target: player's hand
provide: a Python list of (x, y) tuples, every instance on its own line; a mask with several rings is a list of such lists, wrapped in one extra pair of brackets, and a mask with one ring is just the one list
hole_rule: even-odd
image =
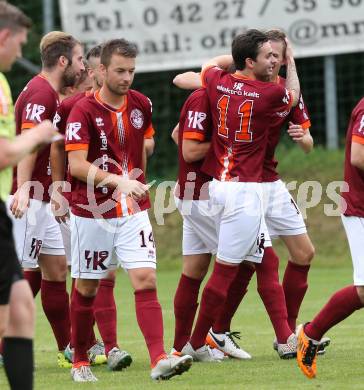
[(288, 59), (292, 59), (294, 58), (293, 49), (292, 45), (289, 39), (286, 36), (285, 40), (286, 44), (286, 57), (287, 61)]
[(61, 189), (54, 189), (54, 190), (51, 197), (51, 209), (54, 216), (56, 220), (59, 224), (64, 223), (66, 223), (69, 218), (69, 204), (67, 200), (63, 195)]
[(10, 206), (10, 210), (16, 219), (17, 218), (22, 218), (24, 214), (28, 208), (30, 203), (29, 196), (29, 187), (27, 186), (23, 186), (19, 188), (18, 189), (13, 196), (12, 202), (11, 202)]
[(294, 142), (300, 142), (303, 138), (305, 134), (305, 132), (301, 125), (297, 125), (292, 123), (293, 122), (289, 122), (289, 126), (287, 132)]
[(118, 187), (117, 187), (119, 191), (129, 196), (133, 199), (137, 201), (139, 201), (148, 196), (148, 194), (149, 186), (140, 182), (141, 181), (124, 178), (119, 178), (118, 183)]
[(38, 125), (29, 131), (33, 132), (32, 133), (37, 144), (37, 148), (38, 148), (51, 143), (59, 140), (63, 138), (63, 137), (56, 129), (53, 125), (51, 121), (47, 120), (45, 120)]

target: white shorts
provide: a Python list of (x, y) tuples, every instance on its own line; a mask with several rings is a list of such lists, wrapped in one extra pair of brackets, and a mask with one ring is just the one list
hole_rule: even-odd
[(218, 243), (217, 258), (230, 263), (239, 264), (249, 256), (249, 261), (261, 262), (264, 252), (264, 242), (265, 238), (264, 227), (264, 222), (261, 183), (225, 182), (221, 182), (214, 179), (209, 186), (209, 191), (218, 237)]
[(90, 279), (102, 279), (107, 275), (108, 271), (117, 268), (118, 264), (126, 270), (140, 268), (156, 268), (156, 253), (152, 230), (147, 211), (142, 211), (132, 215), (123, 217), (108, 219), (99, 219), (87, 218), (76, 216), (71, 213), (71, 239), (72, 259), (71, 274), (73, 278)]
[(71, 241), (71, 237), (70, 220), (66, 218), (66, 222), (63, 222), (59, 224), (60, 229), (64, 246), (64, 249), (68, 266), (71, 266), (72, 262)]
[[(32, 199), (30, 199), (30, 206), (22, 218), (17, 219), (9, 212), (13, 225), (13, 231), (18, 258), (23, 268), (38, 268), (38, 258), (40, 254), (53, 255), (64, 255), (65, 253), (60, 228), (51, 211), (50, 203)], [(13, 196), (10, 196), (7, 202), (8, 209), (9, 209)]]
[(217, 250), (217, 234), (215, 224), (215, 220), (210, 211), (210, 200), (182, 200), (176, 197), (175, 198), (175, 203), (183, 219), (183, 243), (182, 245), (183, 255), (191, 255), (209, 253), (216, 254)]
[(264, 214), (269, 234), (272, 238), (276, 238), (279, 236), (297, 235), (307, 233), (306, 227), (301, 213), (296, 204), (282, 180), (278, 180), (273, 182), (268, 182), (262, 183), (263, 193)]
[(364, 231), (364, 218), (357, 217), (353, 216), (347, 216), (341, 215), (342, 220), (346, 233), (350, 249), (353, 265), (353, 278), (355, 286), (364, 286), (364, 253), (363, 249)]

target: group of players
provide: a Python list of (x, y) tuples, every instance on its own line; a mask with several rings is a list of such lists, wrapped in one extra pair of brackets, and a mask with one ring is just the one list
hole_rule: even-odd
[[(168, 354), (164, 349), (162, 312), (156, 289), (156, 252), (148, 211), (150, 203), (145, 176), (147, 160), (154, 148), (151, 100), (132, 89), (137, 51), (135, 45), (123, 39), (114, 39), (90, 50), (84, 58), (81, 44), (69, 34), (53, 31), (44, 36), (39, 44), (43, 70), (29, 82), (19, 96), (15, 106), (16, 140), (5, 145), (28, 143), (7, 165), (16, 165), (11, 197), (1, 193), (3, 217), (7, 224), (7, 242), (12, 243), (10, 222), (5, 213), (5, 200), (13, 222), (16, 251), (11, 243), (6, 248), (11, 266), (7, 270), (9, 276), (0, 305), (0, 311), (10, 302), (10, 324), (22, 324), (21, 329), (5, 334), (2, 345), (5, 366), (12, 388), (32, 388), (32, 347), (34, 307), (29, 285), (34, 298), (40, 290), (42, 305), (57, 342), (59, 366), (71, 368), (71, 376), (75, 382), (97, 381), (89, 364), (106, 363), (111, 370), (121, 370), (132, 364), (132, 356), (117, 345), (116, 306), (113, 292), (116, 266), (122, 266), (127, 272), (134, 291), (136, 316), (150, 355), (152, 379), (168, 379), (189, 369), (193, 361), (218, 362), (229, 356), (240, 360), (252, 357), (236, 343), (237, 332), (230, 332), (231, 321), (246, 292), (252, 276), (256, 271), (258, 291), (272, 323), (276, 337), (273, 345), (282, 359), (297, 357), (300, 368), (310, 379), (316, 375), (316, 354), (323, 353), (330, 340), (323, 337), (327, 330), (363, 305), (363, 275), (358, 238), (363, 232), (360, 192), (363, 187), (364, 101), (353, 112), (348, 132), (345, 174), (351, 190), (343, 195), (348, 205), (343, 216), (354, 263), (354, 284), (336, 293), (312, 322), (296, 328), (296, 319), (307, 288), (307, 277), (314, 251), (300, 211), (277, 173), (274, 155), (283, 126), (288, 123), (288, 135), (307, 153), (313, 148), (308, 113), (302, 98), (291, 47), (282, 31), (250, 30), (233, 38), (231, 55), (216, 57), (203, 66), (201, 74), (190, 72), (178, 75), (173, 82), (180, 88), (195, 89), (185, 102), (172, 136), (178, 146), (179, 172), (175, 194), (176, 204), (183, 218), (183, 267), (174, 300), (175, 336), (172, 351)], [(31, 24), (27, 17), (13, 6), (0, 2), (0, 38), (19, 51)], [(8, 345), (12, 338), (28, 342), (23, 364), (28, 375), (21, 377), (11, 373), (16, 369)], [(278, 273), (279, 260), (272, 247), (271, 237), (281, 237), (291, 255), (281, 285)], [(212, 273), (203, 290), (196, 320), (200, 286), (208, 270), (212, 256), (216, 256)], [(72, 286), (70, 300), (66, 286), (67, 266), (71, 266)], [(96, 321), (103, 343), (96, 340), (93, 328)], [(287, 65), (286, 79), (279, 76), (281, 65)], [(2, 131), (0, 140), (12, 137)], [(13, 41), (2, 35), (3, 31), (8, 31)], [(7, 113), (3, 102), (2, 117)], [(19, 303), (12, 309), (12, 299)]]

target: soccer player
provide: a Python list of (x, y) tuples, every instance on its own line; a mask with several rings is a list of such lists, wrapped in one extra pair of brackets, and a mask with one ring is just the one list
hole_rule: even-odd
[(352, 112), (347, 132), (345, 157), (344, 178), (349, 187), (349, 191), (341, 193), (344, 199), (342, 214), (342, 220), (348, 240), (353, 263), (354, 275), (354, 283), (336, 292), (311, 322), (299, 326), (297, 330), (298, 338), (297, 361), (302, 372), (309, 378), (314, 378), (317, 372), (316, 359), (319, 343), (325, 333), (331, 328), (364, 306), (364, 277), (362, 241), (364, 234), (364, 209), (363, 205), (364, 183), (364, 98), (362, 98)]
[[(117, 344), (117, 321), (116, 306), (114, 297), (115, 275), (115, 271), (110, 271), (105, 278), (101, 279), (94, 304), (94, 316), (100, 332), (104, 345), (96, 340), (95, 333), (92, 332), (90, 340), (88, 354), (91, 362), (99, 364), (107, 362), (109, 369), (114, 370), (118, 368), (119, 362), (124, 356)], [(63, 190), (64, 181), (67, 182), (67, 174), (64, 169), (68, 164), (65, 157), (64, 141), (61, 140), (52, 144), (51, 148), (50, 157), (52, 172), (52, 178), (54, 186), (53, 190), (55, 195), (52, 200), (57, 221), (59, 221), (68, 264), (71, 265), (71, 236), (68, 207), (70, 199), (70, 188)], [(58, 127), (60, 134), (65, 134), (67, 120), (72, 108), (78, 101), (86, 96), (90, 96), (94, 92), (101, 88), (102, 84), (102, 76), (99, 69), (100, 64), (101, 44), (91, 49), (86, 56), (86, 62), (88, 77), (92, 82), (91, 86), (91, 90), (85, 90), (65, 99), (58, 108), (54, 120), (54, 124)], [(73, 359), (73, 352), (71, 347), (66, 349), (65, 354), (71, 362)], [(74, 288), (74, 283), (72, 283), (72, 292)]]
[[(63, 352), (70, 340), (69, 298), (66, 288), (66, 280), (67, 266), (60, 229), (50, 210), (49, 203), (50, 198), (49, 189), (51, 182), (51, 174), (48, 147), (40, 151), (35, 151), (20, 161), (15, 172), (12, 193), (8, 203), (13, 216), (15, 242), (19, 259), (23, 268), (28, 269), (36, 269), (39, 265), (42, 275), (41, 282), (37, 272), (25, 272), (25, 278), (29, 281), (34, 297), (41, 287), (41, 297), (43, 309), (52, 328), (58, 345), (58, 361), (61, 366), (65, 364)], [(63, 87), (74, 85), (84, 68), (82, 60), (83, 54), (81, 44), (71, 36), (62, 32), (53, 31), (45, 35), (40, 42), (40, 51), (42, 62), (42, 71), (29, 82), (18, 97), (15, 108), (17, 135), (25, 132), (32, 128), (45, 119), (53, 119), (59, 102), (58, 93)]]
[(203, 169), (215, 179), (208, 185), (211, 202), (222, 208), (215, 218), (219, 235), (218, 242), (217, 259), (211, 276), (204, 289), (197, 322), (189, 342), (181, 351), (198, 358), (199, 352), (205, 348), (205, 340), (208, 332), (226, 299), (229, 288), (237, 273), (239, 264), (249, 256), (254, 257), (255, 262), (261, 262), (264, 243), (262, 201), (261, 177), (269, 127), (266, 123), (270, 123), (278, 116), (287, 116), (292, 105), (297, 105), (299, 94), (299, 83), (291, 50), (287, 51), (287, 89), (275, 84), (266, 83), (271, 77), (276, 60), (273, 56), (272, 49), (266, 35), (258, 30), (251, 30), (234, 38), (232, 46), (232, 54), (236, 70), (235, 74), (229, 74), (216, 66), (225, 68), (231, 61), (231, 56), (223, 56), (205, 65), (202, 72), (202, 83), (206, 86), (210, 104), (213, 126), (212, 145), (204, 161)]
[[(33, 346), (35, 309), (33, 297), (28, 282), (24, 280), (17, 256), (12, 231), (12, 223), (7, 214), (5, 202), (10, 192), (12, 181), (12, 167), (28, 154), (43, 144), (49, 143), (56, 133), (50, 121), (45, 121), (28, 132), (15, 137), (15, 126), (14, 109), (10, 89), (4, 74), (0, 73), (0, 198), (0, 251), (1, 255), (0, 266), (0, 337), (3, 337), (3, 355), (5, 370), (11, 389), (31, 390), (33, 386)], [(28, 30), (31, 26), (31, 20), (16, 7), (4, 1), (0, 1), (0, 72), (9, 71), (16, 59), (21, 57), (22, 45), (26, 43)]]
[[(217, 244), (217, 237), (215, 224), (209, 200), (208, 185), (212, 178), (201, 171), (203, 160), (210, 146), (211, 128), (211, 119), (207, 94), (205, 89), (201, 88), (191, 94), (186, 101), (181, 111), (179, 124), (174, 130), (172, 136), (178, 146), (179, 165), (178, 182), (175, 191), (175, 202), (183, 218), (183, 268), (174, 299), (175, 327), (175, 333), (173, 349), (180, 352), (189, 340), (198, 304), (197, 300), (201, 283), (207, 272), (212, 255), (216, 254)], [(206, 347), (199, 355), (199, 361), (210, 361), (221, 360), (224, 355), (215, 353), (217, 350)], [(230, 356), (240, 359), (249, 359), (250, 355), (236, 345), (227, 351)], [(239, 277), (243, 278), (242, 272), (252, 267), (243, 262), (239, 268)], [(226, 348), (230, 344), (226, 343)]]
[[(66, 135), (66, 146), (72, 179), (71, 216), (72, 259), (72, 277), (77, 279), (71, 305), (71, 319), (75, 351), (73, 368), (71, 372), (74, 382), (97, 381), (90, 369), (86, 349), (92, 327), (93, 315), (92, 308), (99, 282), (110, 270), (121, 264), (127, 272), (134, 290), (137, 320), (148, 347), (152, 366), (151, 379), (168, 379), (189, 369), (193, 359), (189, 356), (166, 355), (163, 344), (163, 326), (162, 313), (156, 290), (156, 259), (153, 235), (147, 211), (150, 205), (143, 173), (144, 138), (154, 134), (151, 119), (151, 101), (140, 93), (130, 89), (134, 75), (137, 50), (135, 45), (123, 39), (116, 39), (104, 43), (101, 54), (102, 87), (91, 96), (80, 100), (73, 109), (68, 119)], [(131, 365), (130, 354), (124, 353), (124, 358), (120, 363), (119, 369)]]

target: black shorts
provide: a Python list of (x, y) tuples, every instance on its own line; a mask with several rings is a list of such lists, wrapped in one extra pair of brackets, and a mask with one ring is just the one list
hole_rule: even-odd
[(0, 201), (0, 305), (5, 305), (9, 303), (10, 292), (12, 284), (17, 281), (23, 279), (23, 274), (17, 257), (14, 240), (12, 232), (12, 223), (6, 211), (6, 206), (4, 202)]

